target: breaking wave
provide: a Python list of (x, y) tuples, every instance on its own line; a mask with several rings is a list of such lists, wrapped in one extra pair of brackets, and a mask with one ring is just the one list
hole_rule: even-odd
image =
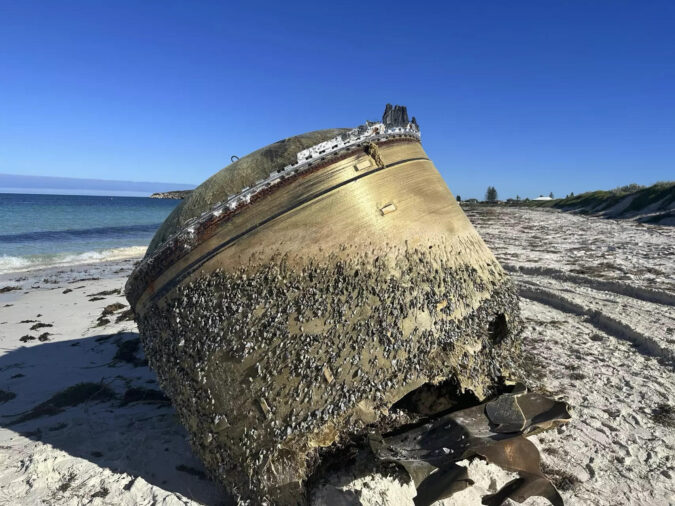
[(145, 254), (146, 246), (131, 246), (127, 247), (114, 248), (97, 251), (88, 251), (80, 253), (67, 253), (45, 254), (21, 256), (0, 256), (0, 274), (15, 272), (20, 272), (49, 267), (59, 267), (128, 259), (131, 258), (140, 258)]

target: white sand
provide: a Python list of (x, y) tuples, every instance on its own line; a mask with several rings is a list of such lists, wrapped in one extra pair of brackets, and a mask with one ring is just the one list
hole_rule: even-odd
[[(675, 504), (675, 428), (656, 415), (658, 406), (675, 406), (675, 382), (672, 357), (675, 346), (675, 229), (537, 210), (479, 207), (466, 209), (469, 216), (502, 263), (512, 272), (521, 292), (526, 345), (531, 351), (532, 381), (573, 406), (575, 419), (563, 429), (532, 438), (540, 449), (545, 466), (568, 505)], [(21, 290), (0, 294), (0, 390), (15, 393), (17, 397), (0, 404), (0, 504), (231, 504), (224, 490), (206, 478), (171, 407), (159, 402), (134, 402), (122, 406), (123, 394), (131, 388), (158, 389), (153, 373), (146, 367), (113, 360), (120, 342), (137, 339), (135, 323), (114, 320), (127, 307), (123, 296), (114, 294), (92, 302), (92, 294), (122, 288), (133, 261), (117, 262), (0, 276), (0, 286), (22, 286)], [(115, 392), (117, 399), (85, 403), (14, 425), (12, 415), (29, 410), (66, 388), (82, 382), (103, 383)], [(357, 483), (341, 480), (340, 489), (354, 492), (352, 504), (412, 504), (410, 487), (372, 475)], [(510, 478), (508, 473), (476, 460), (465, 463), (477, 485), (443, 502), (445, 506), (480, 504), (480, 495), (493, 492)], [(104, 307), (116, 302), (126, 305), (111, 315), (109, 325), (95, 326)], [(30, 331), (35, 322), (19, 323), (26, 319), (54, 325)], [(36, 337), (48, 331), (47, 341), (19, 339), (26, 335)], [(90, 276), (102, 279), (72, 282)], [(546, 504), (533, 498), (525, 504)]]
[[(105, 504), (141, 505), (223, 504), (226, 496), (223, 490), (205, 477), (203, 467), (190, 450), (186, 433), (177, 421), (174, 410), (164, 403), (138, 402), (121, 406), (124, 392), (133, 387), (157, 389), (155, 375), (146, 367), (113, 360), (118, 342), (138, 338), (134, 321), (113, 322), (128, 307), (122, 295), (106, 295), (102, 300), (90, 301), (92, 294), (122, 288), (132, 265), (127, 261), (68, 269), (6, 275), (0, 278), (0, 287), (20, 285), (29, 289), (0, 294), (0, 389), (15, 393), (16, 397), (0, 406), (0, 504), (52, 504), (56, 505)], [(81, 382), (104, 383), (114, 390), (119, 399), (106, 402), (90, 402), (67, 408), (61, 413), (13, 425), (10, 415), (26, 411), (66, 388)], [(112, 315), (112, 323), (98, 327), (97, 320), (104, 307), (116, 302), (126, 305)], [(37, 336), (49, 331), (48, 341), (19, 341), (23, 335)], [(24, 320), (34, 320), (54, 326), (30, 331), (35, 322), (19, 323)], [(72, 282), (78, 278), (101, 277), (97, 280)]]

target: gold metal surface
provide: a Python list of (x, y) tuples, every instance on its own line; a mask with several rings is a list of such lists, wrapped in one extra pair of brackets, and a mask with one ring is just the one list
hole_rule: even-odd
[[(379, 146), (379, 152), (386, 167), (381, 168), (372, 163), (372, 158), (362, 151), (272, 193), (261, 202), (249, 207), (221, 226), (215, 235), (200, 244), (158, 277), (140, 298), (138, 305), (142, 307), (152, 295), (182, 272), (186, 280), (194, 273), (222, 269), (236, 269), (242, 266), (266, 263), (273, 256), (285, 255), (289, 262), (299, 264), (331, 254), (348, 256), (354, 251), (378, 255), (392, 248), (409, 248), (424, 244), (444, 244), (450, 251), (463, 249), (464, 253), (456, 258), (456, 262), (481, 264), (494, 261), (494, 257), (477, 234), (419, 143), (410, 141)], [(371, 163), (368, 168), (355, 172), (353, 166), (365, 167), (365, 162)]]

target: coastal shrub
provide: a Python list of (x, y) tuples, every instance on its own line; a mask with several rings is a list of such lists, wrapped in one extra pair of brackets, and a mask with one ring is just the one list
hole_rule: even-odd
[(615, 188), (609, 191), (616, 194), (623, 195), (630, 194), (642, 189), (646, 188), (646, 186), (634, 183), (629, 184)]

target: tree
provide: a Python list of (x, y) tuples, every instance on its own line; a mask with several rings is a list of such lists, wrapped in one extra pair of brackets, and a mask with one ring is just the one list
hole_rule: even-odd
[(552, 200), (554, 197), (554, 196), (553, 192), (550, 192), (549, 196)]
[(485, 200), (489, 202), (493, 202), (497, 201), (498, 195), (496, 188), (492, 186), (489, 186), (486, 191)]
[(458, 202), (462, 202), (460, 201), (462, 200), (460, 195), (457, 195), (456, 197), (456, 201)]
[(517, 195), (516, 198), (517, 201), (520, 201), (521, 199), (519, 195)]

